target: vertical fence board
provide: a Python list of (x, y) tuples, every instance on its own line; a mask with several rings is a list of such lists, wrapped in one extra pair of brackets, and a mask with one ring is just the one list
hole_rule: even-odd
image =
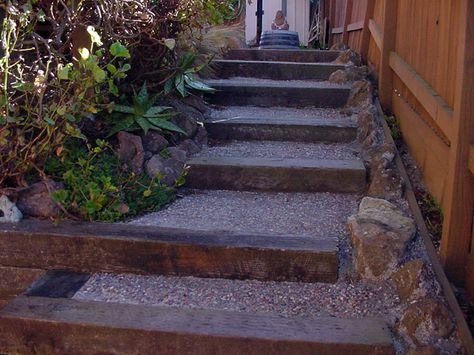
[(364, 25), (360, 46), (360, 52), (362, 57), (365, 62), (368, 62), (369, 49), (370, 39), (370, 32), (368, 28), (369, 20), (373, 17), (375, 5), (376, 0), (367, 0), (365, 5), (366, 5), (365, 9), (364, 18)]
[(470, 146), (474, 141), (474, 35), (474, 2), (470, 0), (461, 0), (461, 18), (458, 26), (459, 34), (458, 63), (455, 79), (456, 83), (456, 90), (453, 120), (453, 126), (454, 136), (451, 143), (447, 181), (447, 188), (446, 192), (449, 197), (445, 206), (443, 233), (441, 248), (441, 256), (447, 273), (453, 280), (460, 282), (465, 279), (467, 258), (471, 239), (474, 202), (474, 185), (473, 178), (468, 168)]
[(382, 106), (386, 111), (391, 112), (392, 108), (393, 77), (393, 73), (389, 64), (390, 52), (395, 50), (398, 6), (398, 0), (384, 0), (383, 6), (384, 20), (382, 29), (383, 35), (381, 54), (379, 78), (379, 95)]

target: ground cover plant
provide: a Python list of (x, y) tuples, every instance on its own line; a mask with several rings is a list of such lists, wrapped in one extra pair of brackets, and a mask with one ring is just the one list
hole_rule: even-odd
[(228, 14), (232, 1), (222, 0), (148, 0), (139, 2), (131, 0), (75, 1), (20, 0), (0, 4), (1, 42), (0, 61), (0, 188), (22, 188), (47, 179), (53, 179), (63, 184), (64, 188), (51, 194), (60, 205), (63, 216), (79, 219), (113, 221), (129, 217), (161, 207), (173, 198), (173, 189), (161, 182), (162, 176), (150, 176), (145, 173), (131, 173), (118, 158), (116, 133), (122, 131), (145, 135), (151, 130), (173, 137), (172, 142), (187, 138), (183, 129), (171, 121), (179, 112), (163, 103), (171, 96), (183, 97), (213, 90), (200, 81), (197, 73), (209, 64), (210, 58), (201, 56), (193, 44), (202, 29), (213, 23), (221, 23)]

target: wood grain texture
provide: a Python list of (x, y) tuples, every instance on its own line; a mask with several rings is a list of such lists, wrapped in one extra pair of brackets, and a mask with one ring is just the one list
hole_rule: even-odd
[(456, 92), (453, 119), (453, 137), (451, 145), (446, 186), (446, 194), (449, 198), (446, 201), (444, 212), (443, 233), (440, 253), (447, 273), (454, 281), (462, 283), (466, 275), (466, 265), (472, 237), (472, 229), (474, 205), (474, 178), (468, 169), (470, 148), (474, 141), (474, 21), (474, 3), (469, 0), (461, 0), (461, 19), (458, 25), (460, 44), (458, 50), (458, 61), (455, 79), (456, 83)]
[(275, 315), (204, 310), (180, 309), (165, 307), (106, 303), (34, 297), (19, 297), (0, 311), (0, 350), (16, 353), (31, 354), (40, 349), (43, 353), (80, 354), (105, 353), (122, 354), (159, 354), (163, 353), (226, 354), (393, 354), (389, 329), (383, 322), (378, 320), (324, 318), (314, 319), (286, 318)]
[(382, 31), (377, 23), (373, 19), (369, 19), (369, 29), (375, 44), (376, 44), (379, 50), (381, 50), (383, 46), (383, 35)]
[(351, 22), (352, 11), (353, 7), (353, 0), (346, 0), (344, 17), (344, 21), (342, 41), (343, 43), (348, 44), (349, 42), (349, 36), (348, 27)]
[(13, 267), (4, 267), (0, 266), (0, 299), (4, 300), (8, 300), (22, 293), (26, 289), (38, 278), (44, 273), (44, 270), (38, 269), (21, 268)]
[(208, 133), (211, 138), (222, 140), (257, 140), (290, 141), (316, 143), (320, 142), (335, 143), (351, 142), (356, 139), (357, 131), (357, 124), (344, 120), (332, 120), (301, 118), (288, 118), (284, 120), (278, 119), (254, 118), (243, 118), (224, 120), (220, 119), (213, 121), (206, 121), (204, 124)]
[(290, 192), (360, 192), (366, 189), (366, 170), (361, 160), (325, 160), (272, 158), (196, 157), (187, 161), (189, 168), (186, 182), (188, 187), (202, 189), (223, 189), (243, 191), (267, 191)]
[(442, 97), (438, 95), (430, 85), (407, 63), (396, 53), (392, 52), (390, 55), (390, 66), (407, 87), (422, 105), (436, 124), (448, 139), (452, 139), (453, 134), (452, 130), (453, 126), (453, 110)]
[(114, 224), (63, 222), (56, 226), (47, 221), (40, 221), (0, 226), (0, 265), (46, 269), (56, 269), (79, 272), (106, 272), (148, 274), (179, 275), (244, 279), (335, 282), (337, 278), (338, 261), (337, 250), (337, 238), (333, 236), (314, 238), (291, 236), (254, 235), (225, 232), (202, 232), (189, 230)]
[(378, 83), (379, 97), (383, 108), (389, 113), (392, 111), (393, 74), (389, 61), (390, 61), (390, 53), (395, 50), (398, 10), (398, 0), (383, 0), (383, 4), (384, 20), (382, 28), (382, 41), (381, 54)]
[(375, 0), (366, 0), (366, 5), (364, 13), (363, 26), (363, 31), (360, 46), (360, 52), (363, 59), (365, 63), (368, 63), (368, 55), (370, 40), (371, 35), (370, 34), (369, 24), (371, 19), (373, 15), (375, 4)]
[(417, 112), (406, 102), (402, 96), (398, 96), (394, 92), (393, 97), (393, 111), (397, 118), (399, 118), (404, 141), (407, 145), (412, 156), (416, 161), (422, 175), (424, 182), (431, 193), (442, 206), (445, 202), (446, 175), (448, 170), (449, 148), (435, 133)]

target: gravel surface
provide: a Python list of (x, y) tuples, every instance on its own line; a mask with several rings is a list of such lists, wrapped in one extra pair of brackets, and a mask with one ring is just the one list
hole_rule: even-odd
[(356, 115), (348, 116), (342, 113), (340, 109), (318, 108), (314, 107), (304, 108), (299, 108), (271, 107), (237, 106), (219, 107), (215, 106), (208, 115), (212, 119), (246, 118), (266, 118), (279, 119), (298, 118), (333, 119), (344, 119), (354, 121), (356, 120)]
[(291, 87), (306, 88), (319, 88), (323, 89), (332, 88), (345, 88), (349, 89), (352, 84), (340, 84), (332, 83), (328, 81), (308, 80), (277, 80), (257, 78), (241, 77), (233, 77), (229, 79), (207, 79), (203, 81), (210, 86), (219, 86), (223, 85), (225, 86), (244, 85), (248, 87), (258, 87), (262, 86), (269, 87), (282, 87), (287, 88)]
[(347, 160), (356, 159), (358, 154), (357, 150), (346, 144), (320, 144), (289, 142), (265, 141), (232, 141), (206, 148), (195, 155), (201, 157), (236, 157), (269, 158), (291, 158), (314, 159), (322, 159)]
[(333, 284), (314, 283), (266, 282), (247, 280), (204, 279), (191, 277), (177, 277), (104, 274), (95, 274), (73, 298), (83, 300), (106, 301), (123, 303), (159, 305), (176, 307), (223, 310), (246, 312), (276, 313), (285, 316), (324, 316), (347, 317), (381, 317), (389, 320), (395, 316), (399, 302), (390, 284), (376, 284), (360, 283), (356, 284), (340, 282)]
[(348, 217), (357, 211), (360, 196), (356, 194), (310, 193), (276, 193), (246, 192), (211, 190), (188, 190), (183, 198), (179, 199), (164, 210), (141, 217), (130, 222), (137, 225), (187, 228), (197, 230), (220, 230), (255, 233), (297, 235), (313, 237), (324, 236), (331, 236), (338, 237), (347, 235), (345, 225)]

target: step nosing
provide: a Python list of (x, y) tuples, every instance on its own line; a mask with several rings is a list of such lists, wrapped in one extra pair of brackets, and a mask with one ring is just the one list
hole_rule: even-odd
[(365, 170), (363, 162), (359, 159), (344, 160), (334, 159), (314, 159), (292, 158), (258, 158), (236, 157), (195, 157), (187, 161), (188, 165), (232, 166), (249, 167), (287, 168), (290, 169), (301, 169), (306, 168), (313, 169), (356, 170)]
[[(393, 345), (386, 323), (382, 320), (371, 318), (366, 319), (325, 317), (312, 318), (294, 317), (283, 317), (279, 315), (266, 313), (248, 313), (232, 311), (197, 309), (184, 309), (161, 306), (155, 306), (120, 303), (113, 303), (41, 297), (30, 297), (20, 296), (15, 299), (0, 312), (0, 321), (31, 321), (33, 326), (39, 327), (45, 322), (49, 324), (65, 324), (88, 328), (91, 332), (95, 327), (98, 331), (105, 328), (113, 332), (119, 330), (134, 330), (150, 336), (149, 332), (180, 334), (184, 336), (191, 334), (208, 337), (230, 337), (240, 339), (259, 339), (263, 341), (290, 342), (290, 344), (306, 343), (335, 345), (340, 344), (350, 344), (366, 346), (383, 346), (389, 348)], [(66, 332), (73, 332), (70, 327), (66, 327)]]
[(228, 59), (220, 59), (218, 60), (214, 60), (213, 63), (220, 64), (246, 64), (269, 65), (274, 65), (272, 66), (280, 65), (284, 65), (304, 67), (304, 66), (315, 67), (335, 67), (343, 69), (349, 66), (345, 64), (340, 64), (328, 62), (302, 62), (280, 61), (253, 60)]
[(339, 128), (357, 128), (358, 124), (357, 123), (341, 119), (329, 119), (307, 118), (294, 118), (284, 119), (280, 118), (238, 117), (232, 117), (228, 118), (214, 118), (204, 121), (204, 124), (218, 124), (239, 125), (270, 126), (287, 126), (310, 127)]
[[(153, 243), (171, 245), (191, 245), (221, 248), (234, 248), (270, 250), (280, 250), (331, 253), (337, 249), (337, 235), (322, 236), (296, 235), (272, 233), (251, 233), (228, 230), (198, 230), (176, 227), (138, 227), (132, 224), (122, 225), (106, 225), (99, 223), (93, 223), (94, 228), (90, 228), (84, 224), (79, 224), (64, 223), (62, 228), (51, 226), (47, 223), (37, 222), (30, 222), (28, 226), (17, 228), (4, 227), (0, 232), (2, 234), (32, 237), (46, 236), (52, 238), (71, 238), (105, 240), (114, 240), (126, 242), (132, 242)], [(76, 227), (71, 230), (71, 226)]]

